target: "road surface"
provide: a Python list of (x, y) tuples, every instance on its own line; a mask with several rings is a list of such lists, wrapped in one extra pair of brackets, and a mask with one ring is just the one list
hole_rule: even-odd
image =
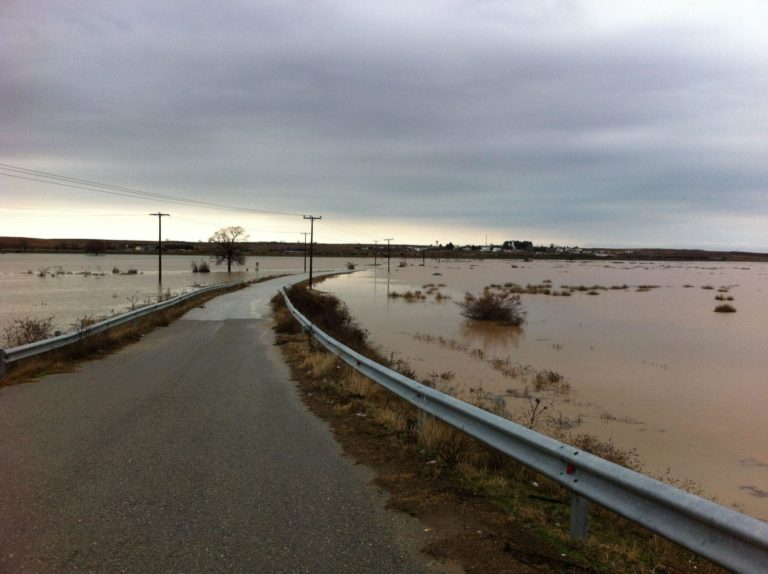
[(43, 377), (39, 382), (0, 389), (0, 572), (277, 572), (426, 572), (425, 560), (418, 555), (417, 526), (383, 509), (383, 501), (370, 484), (371, 476), (342, 456), (327, 427), (307, 411), (299, 399), (269, 329), (268, 302), (279, 286), (296, 280), (284, 277), (211, 300), (166, 328), (159, 328), (139, 342), (101, 360), (82, 363), (74, 372)]

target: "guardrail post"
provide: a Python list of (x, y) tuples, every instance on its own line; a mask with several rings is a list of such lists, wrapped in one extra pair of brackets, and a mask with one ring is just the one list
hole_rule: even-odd
[(0, 349), (0, 379), (4, 378), (6, 373), (6, 357), (4, 349)]
[(588, 534), (588, 507), (589, 501), (585, 498), (575, 493), (572, 493), (571, 502), (571, 539), (575, 541), (586, 541)]
[(421, 407), (417, 407), (417, 430), (420, 436), (423, 434), (426, 421), (427, 414), (423, 408), (422, 408), (425, 402), (425, 397), (421, 396)]
[(310, 322), (292, 304), (283, 290), (288, 310), (307, 330), (312, 329), (319, 343), (375, 382), (421, 410), (428, 406), (427, 416), (440, 420), (494, 448), (569, 489), (577, 487), (579, 492), (571, 491), (571, 536), (574, 541), (584, 541), (588, 534), (588, 505), (590, 500), (730, 571), (739, 572), (768, 572), (768, 523), (737, 512), (577, 449), (434, 390), (370, 360), (330, 337)]

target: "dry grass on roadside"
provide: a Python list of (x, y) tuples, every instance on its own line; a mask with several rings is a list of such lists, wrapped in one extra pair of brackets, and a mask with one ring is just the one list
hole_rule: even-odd
[[(48, 374), (72, 371), (76, 364), (82, 360), (102, 357), (140, 339), (157, 327), (166, 326), (193, 308), (203, 306), (206, 302), (223, 293), (207, 293), (165, 310), (147, 315), (129, 323), (83, 338), (76, 343), (51, 352), (36, 356), (8, 365), (6, 376), (0, 380), (0, 386), (7, 386), (32, 381), (41, 376)], [(84, 325), (90, 321), (86, 316), (77, 322)]]
[[(523, 525), (537, 537), (566, 556), (574, 571), (655, 573), (662, 572), (722, 572), (709, 563), (596, 505), (590, 508), (590, 538), (585, 544), (574, 544), (568, 539), (569, 494), (556, 484), (447, 425), (427, 415), (419, 416), (413, 407), (373, 383), (322, 349), (300, 330), (282, 302), (282, 297), (276, 297), (273, 302), (277, 343), (282, 346), (288, 362), (310, 379), (302, 382), (303, 390), (328, 406), (343, 420), (356, 417), (372, 420), (398, 437), (399, 448), (422, 460), (436, 480), (448, 481), (470, 498), (480, 496), (492, 502), (503, 516)], [(351, 348), (387, 364), (381, 353), (367, 346), (367, 333), (356, 325), (340, 302), (332, 303), (326, 295), (320, 295), (319, 314), (326, 323), (325, 331), (335, 338), (332, 308), (342, 316), (338, 321), (343, 336), (356, 342)], [(618, 450), (614, 445), (582, 434), (574, 440), (578, 447), (631, 467), (639, 467), (635, 452)], [(310, 320), (314, 321), (312, 296), (299, 296), (302, 307), (291, 297), (294, 303)], [(475, 402), (484, 403), (485, 397), (478, 395)], [(356, 335), (349, 333), (350, 328), (361, 329)]]

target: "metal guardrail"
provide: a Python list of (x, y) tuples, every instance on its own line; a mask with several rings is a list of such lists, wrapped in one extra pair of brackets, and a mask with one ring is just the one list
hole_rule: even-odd
[(0, 379), (4, 377), (7, 364), (48, 352), (73, 344), (93, 335), (113, 328), (135, 320), (144, 316), (169, 308), (205, 293), (232, 288), (242, 284), (238, 282), (213, 285), (150, 305), (101, 321), (83, 329), (24, 345), (7, 349), (0, 349)]
[(587, 536), (587, 501), (592, 501), (656, 533), (725, 568), (742, 573), (768, 573), (768, 523), (750, 517), (555, 440), (414, 381), (363, 356), (335, 340), (316, 327), (294, 307), (283, 289), (283, 294), (288, 308), (304, 329), (332, 353), (370, 379), (425, 412), (513, 458), (561, 485), (572, 493), (571, 516), (571, 536), (581, 540)]

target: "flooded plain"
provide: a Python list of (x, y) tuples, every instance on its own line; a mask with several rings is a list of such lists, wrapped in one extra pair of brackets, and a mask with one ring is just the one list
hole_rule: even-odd
[[(54, 328), (66, 333), (78, 319), (89, 315), (97, 318), (118, 314), (139, 306), (157, 301), (159, 296), (188, 292), (207, 285), (256, 279), (269, 275), (302, 272), (304, 265), (304, 257), (249, 257), (243, 266), (233, 266), (233, 273), (226, 273), (226, 266), (217, 266), (204, 257), (192, 255), (163, 255), (163, 284), (158, 283), (158, 255), (138, 254), (134, 255), (36, 254), (2, 253), (0, 257), (0, 329), (14, 319), (29, 317), (40, 319), (52, 317)], [(347, 258), (315, 258), (315, 270), (343, 268)], [(192, 273), (192, 264), (209, 261), (210, 273)]]
[[(325, 281), (319, 287), (338, 295), (384, 351), (408, 362), (420, 378), (468, 400), (482, 394), (494, 396), (523, 422), (530, 421), (532, 398), (548, 408), (534, 420), (536, 430), (559, 429), (573, 434), (590, 433), (626, 449), (636, 449), (647, 474), (697, 482), (704, 494), (764, 520), (768, 519), (768, 426), (764, 412), (768, 406), (768, 263), (671, 263), (531, 261), (457, 261), (411, 260), (403, 268), (393, 259), (391, 273), (369, 260), (355, 260), (360, 271)], [(205, 285), (303, 271), (303, 257), (252, 257), (233, 274), (211, 264), (211, 273), (191, 273), (192, 256), (163, 256), (163, 286), (158, 285), (156, 255), (7, 254), (0, 255), (0, 328), (16, 317), (52, 318), (55, 328), (66, 332), (80, 316), (108, 316), (157, 299), (161, 294), (186, 292)], [(464, 319), (456, 302), (494, 283), (501, 290), (537, 291), (521, 294), (528, 322), (520, 329)], [(348, 258), (316, 258), (315, 270), (342, 269)], [(715, 306), (726, 302), (736, 307), (736, 313), (714, 313)]]
[[(704, 495), (768, 521), (768, 351), (768, 265), (761, 263), (568, 262), (560, 261), (427, 261), (424, 267), (419, 260), (400, 267), (370, 269), (324, 281), (320, 287), (339, 296), (380, 347), (411, 365), (419, 377), (464, 398), (488, 392), (525, 422), (530, 420), (535, 397), (548, 409), (536, 415), (534, 426), (562, 429), (573, 434), (589, 433), (625, 449), (636, 449), (646, 473), (661, 478), (696, 482)], [(528, 322), (520, 329), (464, 319), (457, 304), (467, 291), (477, 294), (493, 283), (498, 290), (520, 290)], [(731, 313), (714, 312), (715, 306), (728, 303), (737, 309)]]

